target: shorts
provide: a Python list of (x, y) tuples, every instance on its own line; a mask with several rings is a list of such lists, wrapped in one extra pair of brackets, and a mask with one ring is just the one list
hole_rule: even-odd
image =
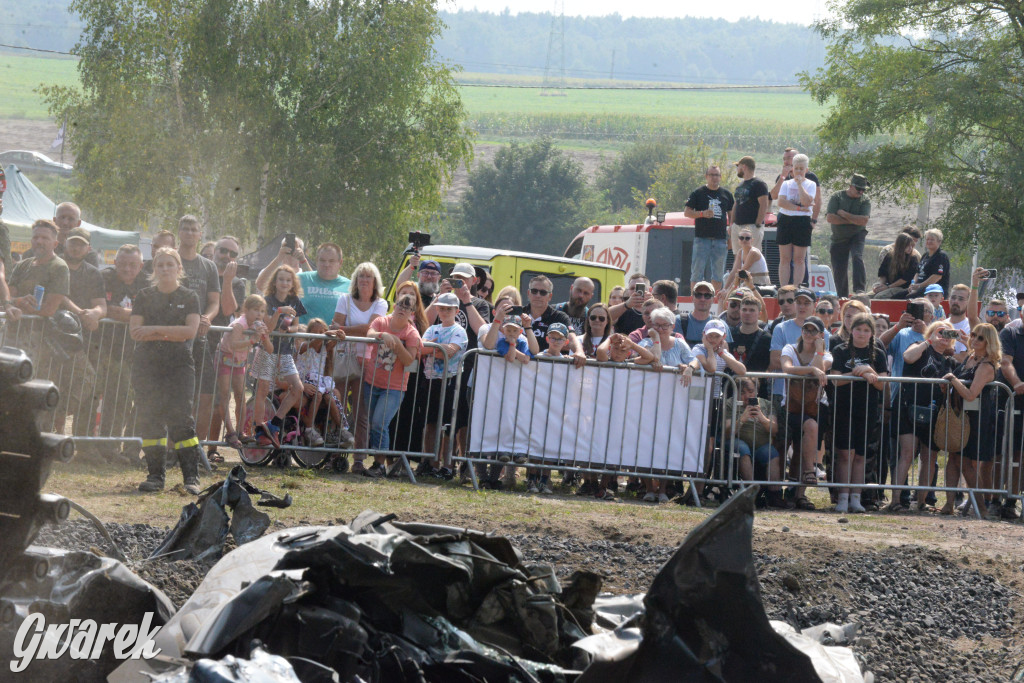
[[(425, 399), (417, 396), (417, 400), (424, 400), (423, 408), (425, 412), (424, 423), (428, 425), (436, 424), (443, 425), (450, 423), (454, 409), (454, 397), (456, 390), (456, 384), (455, 377), (445, 379), (440, 378), (425, 380), (427, 387)], [(443, 386), (445, 393), (443, 406), (440, 406), (440, 417), (438, 412), (440, 400)]]
[(245, 362), (236, 365), (234, 360), (230, 356), (224, 355), (218, 364), (217, 373), (217, 377), (240, 377), (245, 375)]
[(298, 374), (293, 357), (289, 354), (273, 354), (260, 349), (257, 353), (252, 372), (258, 380), (273, 382), (279, 377), (285, 377)]
[(804, 422), (813, 420), (816, 421), (817, 417), (804, 414), (786, 412), (787, 438), (792, 442), (795, 448), (799, 447), (802, 442), (802, 427)]
[(205, 337), (196, 336), (193, 340), (192, 351), (196, 380), (195, 395), (208, 394), (213, 394), (216, 382), (218, 371), (210, 345)]
[(808, 216), (792, 216), (784, 214), (778, 214), (776, 241), (779, 246), (791, 245), (799, 247), (810, 247), (813, 227)]
[(727, 239), (699, 238), (694, 238), (692, 251), (690, 281), (695, 282), (703, 280), (718, 282), (723, 281), (728, 244)]
[(863, 410), (854, 410), (852, 414), (848, 411), (849, 407), (837, 407), (833, 431), (833, 443), (836, 450), (850, 450), (861, 456), (866, 456), (872, 443), (881, 433), (881, 426), (877, 411), (869, 411), (865, 414)]

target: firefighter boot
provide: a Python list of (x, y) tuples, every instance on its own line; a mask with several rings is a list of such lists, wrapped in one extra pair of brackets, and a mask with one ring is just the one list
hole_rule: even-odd
[(198, 467), (201, 455), (199, 446), (198, 445), (176, 450), (183, 478), (185, 491), (193, 495), (198, 495), (200, 492), (200, 482), (198, 474)]
[(165, 454), (166, 448), (163, 446), (145, 446), (143, 450), (148, 472), (146, 480), (139, 485), (138, 490), (144, 492), (157, 492), (164, 489), (165, 481)]

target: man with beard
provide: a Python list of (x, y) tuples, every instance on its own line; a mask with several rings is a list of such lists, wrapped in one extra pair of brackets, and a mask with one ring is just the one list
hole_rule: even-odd
[(765, 182), (755, 176), (755, 160), (749, 156), (745, 156), (735, 163), (737, 177), (742, 181), (734, 193), (735, 204), (731, 214), (731, 225), (730, 229), (732, 250), (736, 254), (740, 253), (739, 233), (744, 229), (751, 230), (751, 246), (761, 251), (764, 220), (771, 201), (768, 187)]
[(397, 284), (414, 278), (418, 281), (421, 297), (425, 307), (430, 306), (440, 289), (441, 271), (441, 266), (436, 260), (430, 259), (421, 260), (419, 252), (414, 252), (410, 257), (409, 262), (396, 279)]
[[(73, 416), (73, 435), (89, 437), (96, 412), (92, 409), (94, 403), (95, 373), (94, 366), (90, 363), (86, 349), (91, 345), (92, 335), (99, 327), (99, 322), (107, 313), (105, 286), (103, 277), (99, 270), (86, 261), (87, 255), (91, 252), (90, 235), (84, 228), (76, 227), (70, 230), (65, 238), (64, 258), (69, 270), (69, 294), (65, 297), (62, 307), (74, 313), (82, 324), (85, 346), (79, 351), (70, 355), (69, 359), (63, 363), (62, 373), (70, 373), (69, 381), (76, 389), (76, 400), (67, 402), (66, 408)], [(55, 417), (58, 425), (64, 424), (65, 412), (58, 409)]]
[(991, 298), (985, 309), (984, 321), (992, 325), (996, 328), (997, 332), (1001, 332), (1009, 322), (1009, 313), (1008, 308), (1004, 300), (997, 298)]
[(577, 336), (583, 337), (584, 324), (589, 308), (589, 304), (593, 296), (595, 287), (593, 281), (586, 277), (579, 277), (571, 285), (569, 301), (554, 306), (555, 310), (565, 313), (569, 318), (572, 328)]

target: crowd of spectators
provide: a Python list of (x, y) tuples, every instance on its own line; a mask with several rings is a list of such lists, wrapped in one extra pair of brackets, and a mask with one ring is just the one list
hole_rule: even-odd
[[(522, 292), (510, 286), (498, 291), (489, 272), (466, 262), (447, 266), (414, 253), (397, 281), (393, 310), (385, 299), (382, 277), (374, 263), (361, 263), (345, 278), (341, 245), (320, 243), (308, 260), (303, 240), (283, 240), (277, 254), (252, 283), (239, 276), (240, 240), (228, 234), (207, 242), (198, 217), (182, 216), (176, 233), (163, 231), (154, 238), (154, 253), (175, 255), (157, 271), (132, 244), (117, 250), (113, 267), (101, 272), (77, 206), (62, 203), (53, 220), (39, 220), (32, 226), (32, 250), (0, 280), (7, 322), (62, 390), (54, 426), (79, 436), (130, 436), (138, 421), (167, 432), (159, 459), (206, 441), (209, 461), (221, 459), (218, 449), (306, 447), (371, 453), (371, 462), (356, 454), (352, 470), (377, 479), (399, 472), (399, 452), (435, 454), (417, 462), (416, 475), (450, 479), (460, 475), (449, 454), (467, 455), (473, 392), (473, 349), (493, 351), (513, 365), (560, 359), (580, 369), (590, 360), (674, 369), (684, 385), (697, 376), (715, 375), (708, 393), (710, 416), (703, 471), (673, 474), (767, 481), (761, 503), (769, 507), (814, 509), (806, 489), (827, 481), (838, 512), (917, 509), (951, 514), (970, 502), (955, 491), (961, 485), (986, 491), (978, 496), (990, 517), (1015, 518), (1015, 500), (990, 491), (1018, 488), (1023, 419), (1006, 435), (1010, 411), (1024, 405), (1024, 330), (1015, 306), (991, 296), (978, 306), (987, 271), (977, 268), (970, 284), (952, 285), (941, 231), (907, 228), (880, 255), (876, 283), (868, 289), (862, 258), (868, 182), (859, 174), (827, 203), (834, 262), (853, 257), (853, 294), (846, 301), (802, 287), (804, 255), (823, 203), (806, 156), (789, 149), (784, 170), (772, 188), (754, 176), (754, 160), (746, 156), (737, 166), (742, 188), (734, 197), (720, 185), (721, 171), (713, 165), (685, 209), (698, 223), (691, 307), (680, 311), (678, 284), (636, 273), (595, 302), (595, 283), (583, 276), (573, 281), (565, 301), (553, 304), (554, 286), (548, 276), (535, 275)], [(651, 472), (562, 476), (582, 494), (608, 500), (631, 493), (648, 502), (689, 502), (708, 493), (701, 485), (688, 492)], [(552, 493), (551, 469), (530, 455), (509, 453), (476, 468), (484, 487), (509, 489), (523, 473), (528, 493)], [(779, 203), (780, 281), (777, 318), (770, 320), (761, 288), (770, 280), (761, 244), (765, 209), (775, 197)], [(194, 373), (187, 396), (174, 392), (176, 422), (153, 420), (154, 397), (138, 395), (174, 378), (157, 368), (164, 342), (177, 371)], [(187, 295), (182, 314), (163, 340), (150, 322)], [(907, 310), (895, 320), (871, 312), (871, 299), (906, 299)], [(163, 469), (152, 466), (143, 490), (162, 489)], [(946, 505), (934, 508), (942, 452)], [(145, 366), (149, 379), (131, 387), (125, 377)], [(190, 461), (181, 461), (188, 489), (196, 488)], [(734, 250), (734, 267), (725, 273), (724, 253)], [(54, 343), (54, 338), (78, 338), (81, 343)], [(123, 323), (147, 332), (126, 334)], [(23, 322), (25, 314), (47, 325)]]

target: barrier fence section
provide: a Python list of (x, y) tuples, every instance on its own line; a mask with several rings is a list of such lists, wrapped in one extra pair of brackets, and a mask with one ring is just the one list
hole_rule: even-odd
[[(870, 387), (865, 379), (848, 375), (817, 376), (774, 373), (696, 376), (684, 387), (679, 369), (591, 361), (577, 370), (569, 360), (540, 358), (526, 366), (510, 363), (493, 352), (474, 349), (464, 354), (453, 377), (445, 347), (427, 342), (404, 391), (373, 391), (362, 379), (367, 345), (381, 345), (380, 340), (300, 333), (271, 335), (293, 343), (294, 354), (248, 354), (243, 362), (222, 350), (221, 339), (231, 328), (213, 327), (193, 344), (197, 388), (193, 404), (198, 436), (204, 445), (222, 448), (226, 411), (236, 431), (251, 435), (256, 424), (270, 420), (292, 393), (301, 393), (300, 408), (284, 412), (282, 446), (247, 442), (240, 452), (246, 464), (295, 463), (302, 467), (330, 466), (345, 472), (348, 453), (398, 465), (415, 482), (409, 457), (445, 465), (467, 463), (474, 486), (508, 466), (543, 475), (553, 470), (586, 479), (637, 476), (655, 491), (667, 482), (695, 482), (694, 497), (702, 485), (733, 487), (760, 484), (768, 491), (809, 486), (860, 493), (864, 502), (882, 500), (887, 489), (896, 508), (909, 507), (913, 493), (919, 506), (935, 504), (938, 493), (947, 495), (946, 510), (961, 493), (977, 517), (986, 498), (1019, 499), (1022, 487), (1021, 454), (1024, 449), (1024, 398), (999, 381), (988, 384), (974, 400), (961, 401), (949, 381), (937, 378), (883, 377)], [(35, 364), (37, 377), (54, 381), (62, 396), (49, 431), (72, 433), (78, 446), (119, 444), (132, 459), (142, 445), (136, 427), (132, 380), (135, 344), (125, 323), (104, 319), (80, 341), (59, 332), (48, 319), (24, 315), (19, 322), (0, 320), (0, 343), (25, 349)], [(396, 359), (384, 348), (377, 356), (383, 367)]]
[[(205, 446), (230, 447), (223, 439), (226, 413), (236, 432), (252, 436), (254, 425), (271, 420), (284, 402), (301, 393), (297, 406), (284, 414), (280, 448), (247, 440), (240, 452), (243, 462), (256, 465), (294, 461), (301, 467), (332, 465), (338, 472), (348, 469), (347, 454), (398, 462), (412, 481), (416, 481), (408, 457), (433, 459), (441, 452), (442, 428), (449, 418), (454, 377), (443, 377), (450, 357), (445, 347), (424, 341), (422, 357), (412, 366), (407, 390), (375, 391), (363, 381), (363, 361), (368, 345), (379, 345), (379, 365), (391, 369), (397, 358), (379, 339), (349, 337), (342, 342), (328, 335), (300, 333), (272, 333), (270, 338), (291, 341), (292, 354), (247, 353), (243, 361), (222, 350), (221, 342), (230, 327), (211, 327), (205, 335), (197, 336), (192, 345), (196, 388), (193, 400), (193, 413), (200, 442)], [(0, 320), (0, 345), (22, 347), (33, 360), (37, 377), (52, 380), (60, 390), (61, 401), (47, 430), (74, 435), (77, 447), (120, 447), (134, 460), (143, 442), (136, 429), (132, 375), (135, 346), (125, 322), (103, 319), (95, 331), (84, 330), (81, 339), (60, 333), (49, 319), (24, 315), (19, 322)], [(428, 362), (443, 369), (432, 381), (421, 368)], [(175, 382), (175, 371), (169, 371), (168, 382)]]
[[(932, 506), (938, 493), (945, 493), (950, 507), (956, 494), (964, 494), (975, 516), (981, 515), (978, 497), (1018, 497), (1020, 448), (1010, 449), (1010, 436), (1020, 430), (1011, 390), (1004, 383), (990, 382), (973, 401), (961, 400), (949, 380), (933, 378), (882, 377), (872, 386), (862, 377), (829, 374), (823, 379), (777, 373), (748, 373), (738, 379), (740, 415), (730, 427), (726, 450), (733, 465), (730, 469), (730, 484), (758, 484), (770, 491), (778, 491), (782, 485), (827, 487), (832, 495), (845, 491), (860, 494), (865, 502), (882, 502), (886, 489), (892, 491), (891, 509), (909, 509), (913, 491), (919, 508)], [(758, 408), (771, 424), (768, 430), (753, 429), (754, 414), (746, 410), (753, 397), (760, 399)], [(824, 466), (825, 476), (817, 475), (815, 465)]]
[[(712, 433), (720, 444), (724, 436), (719, 403), (711, 398), (725, 386), (735, 388), (731, 376), (696, 376), (684, 386), (680, 369), (588, 360), (582, 368), (575, 368), (570, 359), (540, 357), (526, 365), (509, 362), (494, 352), (477, 349), (466, 353), (460, 365), (457, 402), (468, 392), (471, 416), (465, 435), (458, 435), (453, 424), (448, 445), (451, 460), (469, 463), (473, 485), (478, 488), (481, 475), (494, 480), (503, 467), (527, 466), (527, 473), (542, 476), (552, 470), (590, 478), (628, 474), (646, 479), (648, 490), (660, 488), (662, 482), (728, 483), (725, 463), (714, 458), (708, 447)], [(454, 454), (455, 443), (462, 445), (462, 454)]]

